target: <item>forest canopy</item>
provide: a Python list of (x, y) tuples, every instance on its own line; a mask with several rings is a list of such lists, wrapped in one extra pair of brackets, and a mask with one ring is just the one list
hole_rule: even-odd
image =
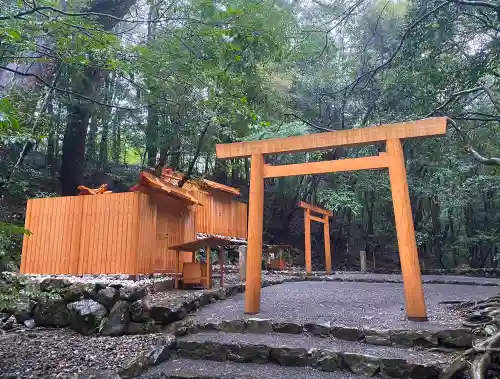
[[(497, 266), (500, 236), (500, 100), (498, 96), (500, 76), (500, 5), (494, 1), (452, 0), (303, 0), (0, 0), (0, 257), (15, 263), (19, 256), (19, 237), (27, 198), (77, 194), (77, 185), (99, 186), (106, 181), (114, 191), (127, 190), (143, 167), (159, 170), (168, 167), (194, 177), (206, 177), (243, 188), (248, 187), (249, 165), (246, 160), (222, 161), (215, 158), (215, 144), (357, 128), (435, 116), (449, 116), (449, 130), (446, 137), (407, 142), (404, 146), (413, 214), (421, 260), (434, 267), (449, 267), (465, 264), (475, 267)], [(265, 239), (270, 243), (286, 242), (300, 245), (303, 223), (296, 204), (301, 199), (335, 211), (331, 231), (335, 264), (349, 266), (360, 249), (396, 260), (396, 243), (393, 213), (387, 173), (380, 171), (356, 172), (266, 180)], [(269, 157), (269, 163), (289, 163), (374, 155), (385, 146), (373, 146)], [(319, 227), (313, 244), (322, 245)]]

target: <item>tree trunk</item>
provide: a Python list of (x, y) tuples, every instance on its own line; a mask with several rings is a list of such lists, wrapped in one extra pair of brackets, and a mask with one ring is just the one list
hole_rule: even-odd
[(89, 162), (92, 162), (92, 167), (95, 167), (95, 163), (97, 162), (97, 138), (98, 120), (96, 115), (92, 113), (90, 121), (90, 125), (88, 133), (87, 145), (86, 164), (87, 168)]
[[(68, 120), (66, 130), (63, 141), (62, 160), (60, 173), (61, 191), (63, 196), (77, 195), (77, 186), (82, 184), (83, 176), (85, 153), (85, 143), (89, 121), (91, 114), (90, 110), (91, 106), (87, 103), (80, 99), (74, 99), (68, 107)], [(88, 67), (84, 71), (84, 76), (81, 82), (81, 94), (91, 98), (100, 78), (100, 70)]]

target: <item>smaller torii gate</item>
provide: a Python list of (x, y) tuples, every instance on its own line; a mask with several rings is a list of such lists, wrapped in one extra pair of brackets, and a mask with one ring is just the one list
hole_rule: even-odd
[[(310, 274), (312, 272), (311, 233), (310, 226), (312, 221), (323, 223), (324, 229), (325, 259), (325, 268), (327, 273), (331, 273), (332, 269), (331, 261), (330, 246), (329, 217), (333, 216), (332, 212), (305, 202), (301, 201), (298, 206), (304, 209), (305, 242), (305, 257), (306, 273)], [(310, 214), (313, 213), (321, 214), (322, 218)]]

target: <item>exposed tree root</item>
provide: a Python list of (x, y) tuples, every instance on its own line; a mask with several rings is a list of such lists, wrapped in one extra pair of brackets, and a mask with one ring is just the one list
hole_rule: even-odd
[(458, 377), (467, 370), (471, 379), (485, 379), (489, 370), (499, 371), (500, 367), (498, 359), (500, 352), (500, 297), (496, 296), (484, 301), (472, 302), (465, 302), (460, 304), (452, 303), (453, 309), (463, 311), (464, 321), (463, 325), (471, 329), (477, 334), (488, 337), (479, 342), (456, 358), (442, 374), (440, 379), (453, 379)]

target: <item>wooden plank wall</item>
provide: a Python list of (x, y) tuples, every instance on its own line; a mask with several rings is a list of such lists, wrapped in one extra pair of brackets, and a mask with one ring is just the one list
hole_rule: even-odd
[[(175, 251), (169, 250), (168, 247), (174, 245), (190, 241), (195, 240), (195, 212), (190, 207), (186, 207), (185, 203), (171, 198), (161, 200), (156, 199), (157, 208), (156, 237), (157, 247), (153, 259), (154, 270), (160, 270), (168, 272), (175, 272), (176, 264), (176, 260)], [(192, 253), (182, 252), (180, 258), (180, 268), (183, 263), (192, 261)]]
[[(195, 239), (195, 211), (179, 201), (171, 198), (159, 203), (146, 194), (129, 192), (103, 195), (32, 199), (28, 201), (25, 225), (33, 234), (24, 238), (21, 265), (21, 273), (56, 274), (81, 274), (122, 273), (126, 274), (151, 273), (158, 269), (175, 271), (175, 252), (169, 251), (166, 247)], [(192, 260), (191, 253), (182, 253), (181, 262)]]
[(207, 234), (216, 234), (230, 237), (247, 238), (247, 205), (234, 200), (234, 195), (232, 195), (213, 190), (205, 191), (198, 188), (191, 188), (190, 193), (202, 204), (196, 208), (196, 232)]
[(103, 273), (124, 273), (133, 274), (137, 273), (136, 261), (139, 215), (139, 198), (146, 195), (138, 193), (120, 193), (115, 194), (88, 196), (82, 196), (83, 200), (82, 226), (80, 243), (79, 266), (78, 270), (79, 274)]
[(136, 262), (137, 266), (136, 272), (145, 274), (154, 272), (154, 259), (157, 247), (156, 242), (157, 208), (156, 204), (150, 196), (144, 194), (140, 194), (138, 206), (139, 216), (138, 236), (137, 249), (136, 247), (137, 255)]
[(82, 201), (76, 197), (63, 197), (57, 198), (29, 199), (27, 206), (25, 226), (33, 235), (24, 237), (21, 264), (21, 273), (39, 273), (56, 274), (77, 273), (77, 267), (80, 238), (79, 234), (82, 209)]

